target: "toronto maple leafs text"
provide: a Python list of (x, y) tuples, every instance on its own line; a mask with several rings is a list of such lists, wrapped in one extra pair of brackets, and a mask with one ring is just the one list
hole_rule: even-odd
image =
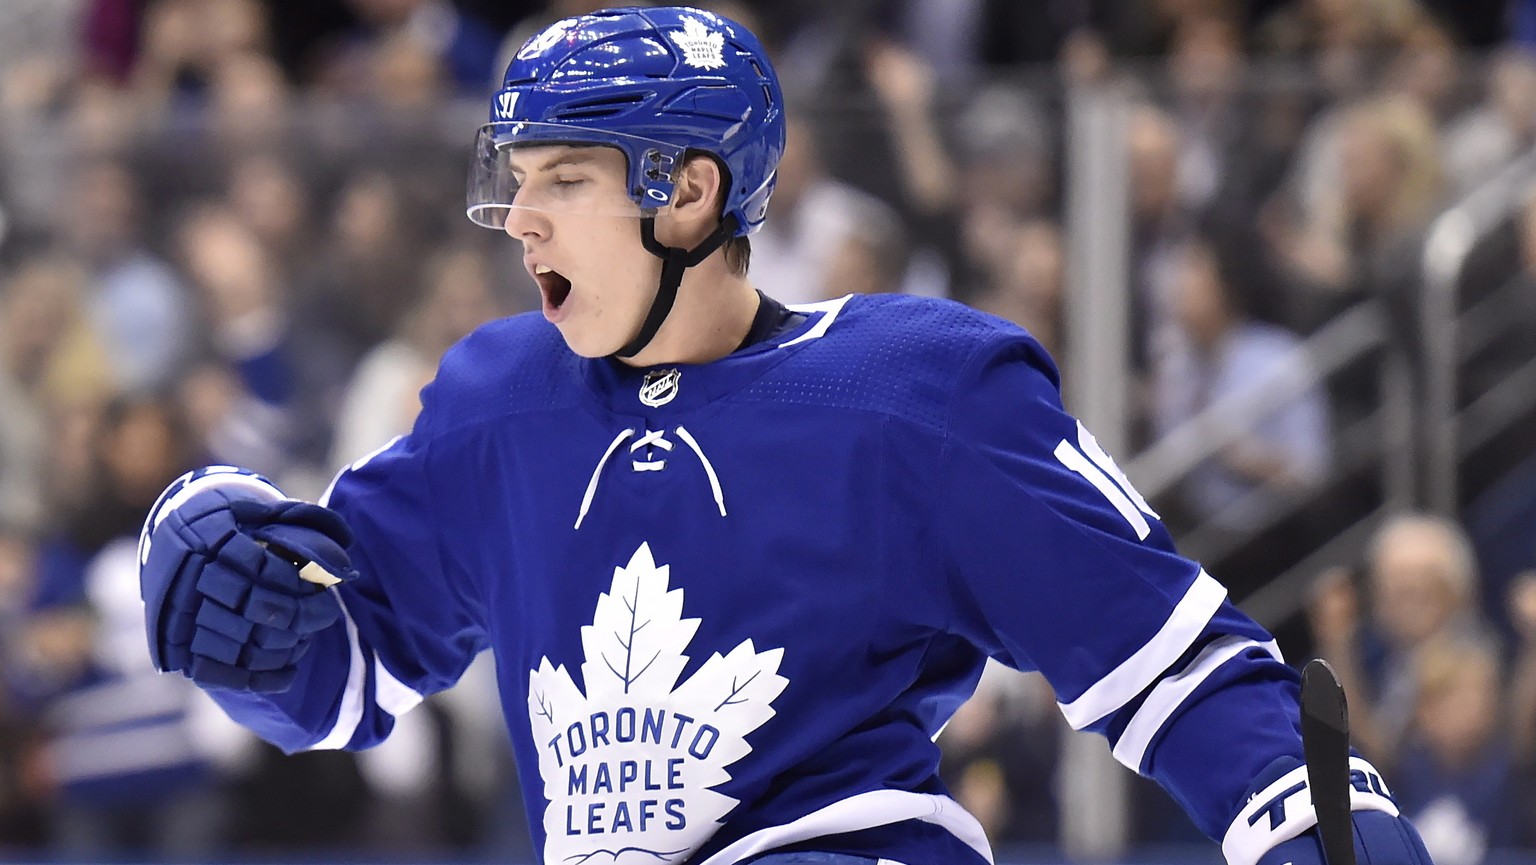
[[(612, 712), (596, 712), (570, 725), (546, 743), (559, 766), (567, 773), (567, 794), (571, 796), (594, 794), (610, 796), (604, 801), (588, 802), (585, 807), (566, 805), (565, 826), (568, 835), (647, 831), (652, 820), (665, 819), (665, 829), (674, 830), (687, 827), (684, 798), (665, 798), (665, 791), (683, 791), (683, 766), (688, 759), (706, 760), (720, 738), (720, 730), (683, 713), (664, 709), (624, 707)], [(597, 752), (608, 747), (635, 743), (662, 748), (667, 756), (606, 760)]]

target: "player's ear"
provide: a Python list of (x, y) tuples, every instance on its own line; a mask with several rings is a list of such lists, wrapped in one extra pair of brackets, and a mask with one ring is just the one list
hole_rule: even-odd
[(689, 222), (706, 219), (719, 219), (718, 201), (721, 197), (725, 181), (722, 169), (715, 160), (705, 155), (696, 155), (688, 158), (676, 176), (672, 206), (675, 216), (681, 220)]

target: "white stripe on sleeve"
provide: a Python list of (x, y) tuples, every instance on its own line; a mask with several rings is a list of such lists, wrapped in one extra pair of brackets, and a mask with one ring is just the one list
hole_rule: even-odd
[[(338, 593), (337, 599), (343, 613), (350, 650), (348, 675), (338, 710), (337, 718), (331, 730), (307, 750), (334, 750), (344, 748), (355, 733), (363, 717), (367, 666), (364, 661), (356, 624)], [(334, 592), (334, 588), (327, 590)]]
[(1104, 676), (1071, 702), (1057, 704), (1073, 729), (1082, 729), (1118, 709), (1141, 693), (1178, 660), (1200, 634), (1226, 598), (1226, 589), (1202, 569), (1156, 635), (1129, 658)]
[(1140, 773), (1145, 754), (1153, 739), (1183, 702), (1211, 675), (1224, 664), (1248, 648), (1260, 648), (1281, 660), (1273, 643), (1262, 644), (1244, 637), (1226, 636), (1211, 643), (1183, 670), (1159, 683), (1137, 711), (1113, 748), (1113, 755), (1119, 762)]

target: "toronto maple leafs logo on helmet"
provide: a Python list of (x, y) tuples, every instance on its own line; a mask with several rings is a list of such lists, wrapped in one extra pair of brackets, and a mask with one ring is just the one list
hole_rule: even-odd
[(722, 33), (710, 30), (704, 23), (695, 18), (684, 18), (684, 26), (682, 31), (672, 31), (668, 35), (684, 54), (683, 62), (692, 67), (709, 70), (723, 68), (725, 64), (724, 57), (724, 37)]
[(738, 800), (713, 790), (732, 778), (727, 768), (752, 751), (745, 738), (776, 714), (771, 705), (790, 682), (778, 674), (783, 655), (782, 647), (759, 652), (748, 638), (724, 655), (715, 652), (685, 681), (678, 681), (690, 658), (684, 653), (699, 627), (700, 618), (683, 618), (684, 589), (670, 589), (669, 565), (657, 565), (647, 544), (642, 544), (624, 567), (615, 568), (610, 590), (599, 595), (591, 626), (581, 627), (583, 693), (564, 666), (554, 667), (546, 656), (529, 676), (529, 715), (544, 785), (545, 863), (580, 863), (602, 854), (604, 863), (637, 856), (636, 862), (682, 862), (709, 839)]

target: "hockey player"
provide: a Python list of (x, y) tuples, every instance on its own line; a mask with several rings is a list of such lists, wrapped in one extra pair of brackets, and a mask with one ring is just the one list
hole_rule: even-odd
[[(953, 303), (902, 297), (851, 297), (787, 310), (749, 286), (745, 239), (764, 219), (784, 138), (783, 96), (757, 39), (734, 22), (692, 8), (612, 9), (552, 25), (519, 51), (479, 133), (469, 188), (469, 215), (516, 238), (543, 295), (543, 312), (490, 323), (447, 353), (412, 432), (343, 470), (318, 505), (288, 499), (260, 476), (224, 466), (191, 473), (170, 488), (148, 518), (140, 552), (152, 659), (200, 683), (232, 716), (284, 749), (365, 748), (385, 738), (399, 714), (455, 681), (478, 652), (492, 650), (529, 814), (544, 863), (985, 863), (988, 839), (938, 782), (934, 734), (972, 690), (987, 656), (1048, 677), (1072, 726), (1106, 735), (1122, 763), (1161, 782), (1235, 865), (1320, 864), (1297, 727), (1297, 679), (1265, 632), (1231, 606), (1220, 583), (1174, 551), (1166, 530), (1089, 433), (1062, 409), (1054, 364), (1026, 332)], [(1429, 865), (1371, 766), (1357, 758), (1352, 808), (1362, 856), (1373, 865)]]

